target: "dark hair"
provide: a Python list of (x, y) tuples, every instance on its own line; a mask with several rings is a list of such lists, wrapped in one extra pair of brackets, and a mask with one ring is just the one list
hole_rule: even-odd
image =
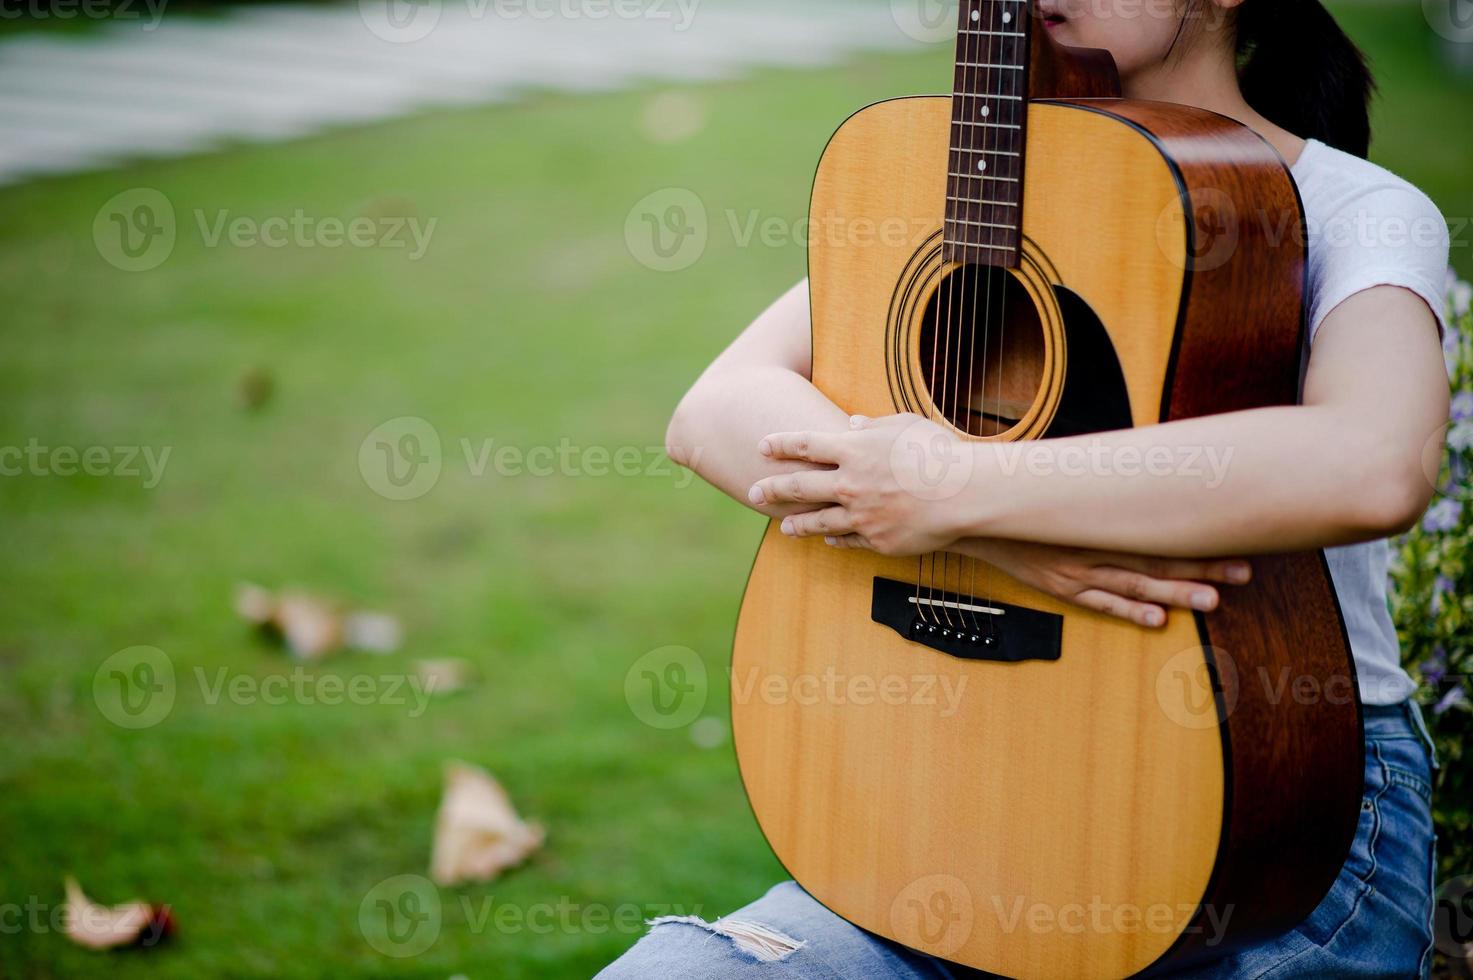
[(1362, 158), (1368, 156), (1370, 139), (1369, 105), (1375, 84), (1364, 55), (1319, 0), (1247, 0), (1237, 9), (1236, 30), (1240, 84), (1248, 105), (1274, 123), (1302, 137), (1315, 139)]

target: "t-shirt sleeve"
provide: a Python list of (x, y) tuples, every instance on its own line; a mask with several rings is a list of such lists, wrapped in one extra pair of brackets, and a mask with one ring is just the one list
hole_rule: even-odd
[(1399, 182), (1379, 182), (1344, 199), (1321, 229), (1309, 229), (1323, 237), (1319, 249), (1311, 249), (1311, 261), (1323, 267), (1311, 270), (1311, 279), (1317, 286), (1310, 305), (1310, 338), (1314, 337), (1321, 323), (1335, 308), (1358, 293), (1382, 285), (1402, 287), (1421, 297), (1433, 312), (1441, 331), (1446, 329), (1446, 293), (1449, 252), (1448, 225), (1437, 207), (1427, 196), (1409, 184)]

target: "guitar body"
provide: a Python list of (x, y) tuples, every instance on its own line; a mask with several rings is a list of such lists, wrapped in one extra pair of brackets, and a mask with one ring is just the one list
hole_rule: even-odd
[[(1321, 553), (1255, 558), (1253, 584), (1224, 590), (1221, 609), (1205, 616), (1174, 610), (1155, 632), (1058, 602), (989, 567), (956, 559), (898, 559), (786, 538), (770, 526), (756, 558), (736, 632), (732, 675), (734, 736), (742, 777), (760, 828), (789, 873), (820, 902), (860, 927), (926, 953), (1010, 978), (1116, 978), (1183, 965), (1289, 929), (1312, 911), (1339, 872), (1356, 830), (1362, 783), (1360, 714), (1348, 644)], [(1235, 122), (1185, 107), (1114, 100), (1036, 101), (1028, 107), (1021, 259), (1006, 275), (1025, 391), (1007, 430), (985, 435), (954, 421), (964, 437), (1027, 440), (1296, 401), (1302, 340), (1303, 220), (1288, 169), (1269, 145)], [(817, 171), (810, 214), (814, 384), (847, 412), (878, 416), (908, 411), (945, 421), (934, 370), (942, 296), (966, 306), (941, 286), (954, 268), (941, 248), (952, 99), (922, 96), (875, 104), (852, 116), (831, 140)], [(991, 608), (1002, 632), (996, 659), (906, 635), (925, 595), (955, 602), (931, 605), (931, 622), (974, 632)]]

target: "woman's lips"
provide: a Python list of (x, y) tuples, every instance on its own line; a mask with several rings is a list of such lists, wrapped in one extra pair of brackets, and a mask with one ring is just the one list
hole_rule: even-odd
[(1043, 19), (1045, 26), (1051, 30), (1067, 22), (1064, 17), (1056, 14), (1046, 14)]

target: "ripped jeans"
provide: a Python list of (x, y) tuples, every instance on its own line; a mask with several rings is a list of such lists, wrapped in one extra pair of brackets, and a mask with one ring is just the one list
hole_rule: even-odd
[[(1390, 978), (1427, 977), (1430, 969), (1434, 838), (1430, 807), (1432, 747), (1417, 707), (1410, 704), (1366, 708), (1365, 788), (1358, 832), (1348, 859), (1327, 896), (1306, 921), (1285, 934), (1173, 976), (1188, 978)], [(711, 924), (689, 916), (653, 920), (651, 931), (622, 957), (599, 974), (597, 980), (756, 980), (760, 978), (871, 980), (960, 980), (981, 974), (921, 954), (861, 930), (826, 909), (793, 882), (783, 882), (755, 902)]]

